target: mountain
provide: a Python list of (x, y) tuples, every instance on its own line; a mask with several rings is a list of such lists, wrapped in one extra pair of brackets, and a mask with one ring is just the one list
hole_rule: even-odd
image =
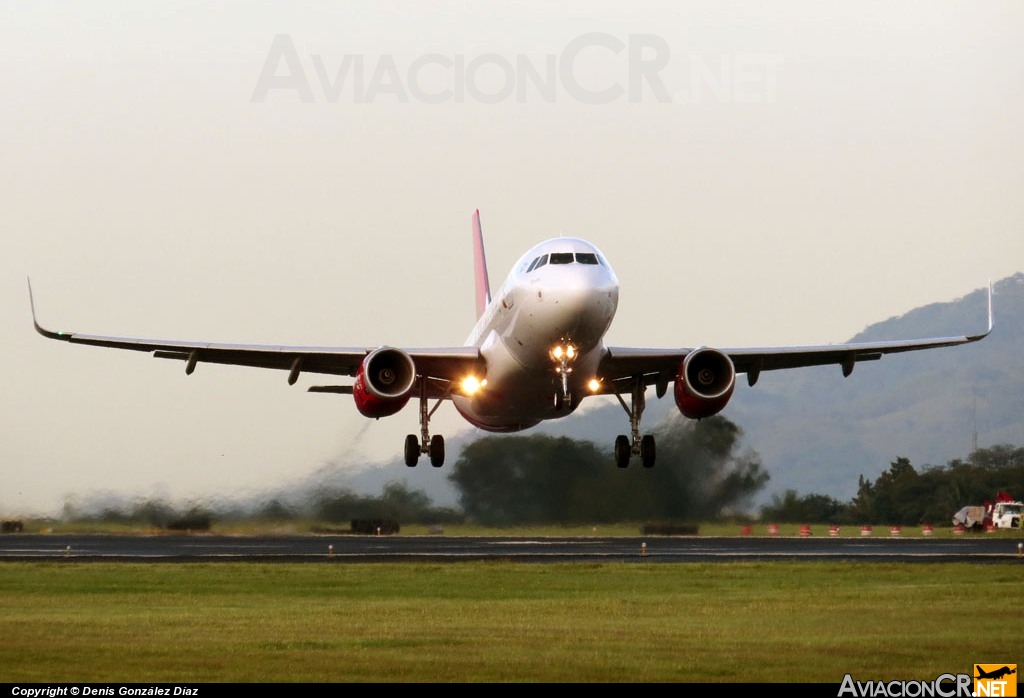
[[(724, 413), (744, 429), (746, 444), (758, 452), (772, 477), (769, 493), (792, 488), (802, 493), (825, 493), (844, 500), (855, 495), (859, 474), (874, 480), (896, 457), (905, 456), (916, 466), (943, 465), (953, 459), (966, 457), (975, 448), (1005, 443), (1024, 444), (1024, 368), (1019, 359), (1024, 353), (1024, 274), (1019, 273), (994, 284), (995, 331), (982, 342), (967, 346), (884, 357), (881, 361), (857, 364), (851, 377), (844, 379), (838, 367), (820, 367), (762, 376), (756, 388), (740, 389)], [(979, 330), (986, 311), (987, 291), (980, 289), (952, 302), (932, 304), (872, 325), (850, 340), (861, 341), (952, 335)]]
[[(1024, 272), (994, 284), (994, 331), (986, 340), (968, 346), (892, 355), (878, 361), (858, 363), (850, 378), (843, 378), (839, 365), (763, 373), (753, 389), (740, 377), (735, 395), (722, 414), (743, 429), (743, 446), (757, 452), (771, 477), (762, 499), (791, 488), (802, 494), (821, 493), (846, 501), (855, 495), (860, 474), (873, 480), (898, 457), (907, 457), (915, 467), (938, 465), (969, 455), (974, 446), (984, 447), (1004, 443), (1024, 446)], [(986, 315), (987, 291), (981, 288), (955, 301), (928, 305), (870, 326), (849, 341), (870, 341), (955, 335), (982, 330)], [(457, 497), (443, 471), (424, 466), (409, 470), (397, 459), (346, 477), (343, 485), (367, 493), (378, 494), (386, 481), (399, 481), (426, 492), (436, 503), (454, 504)], [(544, 423), (533, 431), (590, 440), (611, 449), (614, 435), (628, 431), (627, 415), (616, 401), (594, 402), (565, 420)], [(670, 396), (658, 401), (650, 390), (644, 419), (645, 433), (676, 409)], [(480, 436), (471, 430), (448, 438), (448, 467), (457, 460), (463, 444)], [(332, 475), (328, 465), (314, 475), (321, 484)]]

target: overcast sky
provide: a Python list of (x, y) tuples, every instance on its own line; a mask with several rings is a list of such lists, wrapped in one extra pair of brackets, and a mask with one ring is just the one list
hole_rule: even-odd
[[(332, 462), (357, 466), (399, 456), (404, 434), (418, 431), (415, 408), (376, 422), (363, 419), (346, 396), (306, 394), (322, 377), (306, 376), (289, 388), (284, 372), (202, 365), (187, 379), (182, 365), (137, 354), (50, 342), (32, 332), (25, 277), (31, 275), (41, 322), (57, 329), (146, 337), (248, 342), (417, 346), (462, 344), (474, 320), (469, 215), (481, 209), (493, 286), (528, 246), (559, 233), (589, 238), (603, 250), (622, 283), (619, 313), (607, 340), (613, 344), (655, 346), (800, 344), (846, 340), (865, 326), (930, 302), (948, 301), (1024, 268), (1024, 4), (1017, 2), (631, 2), (332, 2), (6, 3), (0, 6), (0, 109), (3, 253), (0, 257), (0, 310), (6, 374), (0, 394), (0, 516), (59, 511), (67, 495), (103, 492), (174, 497), (229, 496), (283, 485)], [(447, 405), (431, 425), (450, 436), (467, 427)]]

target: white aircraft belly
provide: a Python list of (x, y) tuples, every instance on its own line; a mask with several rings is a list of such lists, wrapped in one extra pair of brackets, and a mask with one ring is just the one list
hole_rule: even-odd
[[(482, 351), (488, 366), (485, 387), (474, 397), (453, 396), (453, 403), (462, 416), (475, 426), (492, 431), (518, 431), (535, 425), (541, 421), (563, 417), (572, 412), (566, 404), (561, 410), (554, 407), (554, 397), (556, 390), (560, 389), (560, 379), (553, 362), (545, 353), (542, 362), (527, 366), (521, 363), (503, 340), (492, 334)], [(572, 366), (573, 371), (570, 375), (571, 393), (581, 396), (587, 393), (585, 384), (594, 374), (604, 349), (598, 347), (585, 354), (581, 354)]]

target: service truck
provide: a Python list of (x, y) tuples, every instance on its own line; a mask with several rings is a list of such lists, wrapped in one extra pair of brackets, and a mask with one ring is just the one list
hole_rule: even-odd
[(976, 528), (1020, 529), (1024, 515), (1024, 503), (1014, 500), (1007, 492), (998, 492), (995, 503), (987, 502), (982, 506), (965, 506), (954, 515), (953, 520), (954, 526), (962, 526), (967, 529)]

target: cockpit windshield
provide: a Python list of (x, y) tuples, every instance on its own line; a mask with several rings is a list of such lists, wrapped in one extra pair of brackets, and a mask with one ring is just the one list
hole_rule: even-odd
[(555, 265), (563, 265), (575, 263), (586, 265), (607, 265), (600, 256), (592, 252), (577, 253), (567, 252), (553, 253), (535, 258), (529, 265), (526, 271), (528, 273), (540, 268), (549, 263)]

